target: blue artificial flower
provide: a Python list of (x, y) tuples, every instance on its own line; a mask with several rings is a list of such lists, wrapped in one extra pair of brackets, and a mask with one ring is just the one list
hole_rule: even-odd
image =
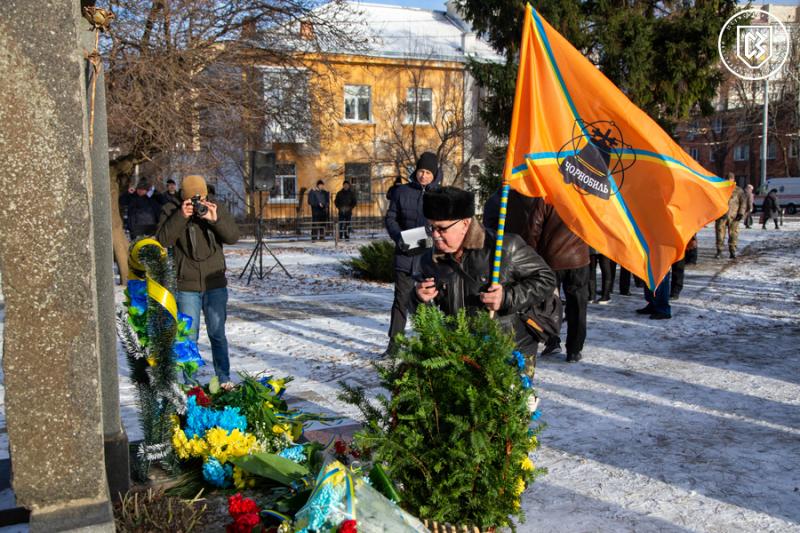
[(184, 431), (188, 439), (192, 439), (195, 436), (203, 437), (208, 429), (215, 427), (219, 427), (226, 430), (230, 434), (234, 429), (238, 429), (244, 434), (247, 426), (247, 421), (245, 416), (240, 414), (240, 408), (227, 406), (222, 411), (214, 410), (197, 405), (195, 396), (191, 396), (187, 398), (187, 421)]
[(222, 465), (216, 458), (210, 457), (204, 464), (202, 470), (204, 479), (213, 486), (223, 488), (229, 485), (233, 470), (231, 465), (229, 464)]
[(196, 343), (190, 339), (186, 339), (181, 341), (176, 341), (173, 345), (173, 350), (175, 357), (175, 363), (188, 363), (193, 362), (197, 364), (197, 366), (203, 366), (205, 363), (199, 353)]
[(283, 450), (278, 454), (279, 456), (290, 460), (297, 463), (300, 463), (306, 460), (306, 458), (303, 445), (297, 445)]
[(541, 412), (538, 410), (536, 410), (531, 416), (531, 420), (535, 421), (539, 419), (541, 416)]
[(132, 279), (127, 281), (127, 290), (130, 303), (129, 307), (136, 310), (136, 314), (144, 314), (147, 309), (147, 295), (146, 282), (143, 280), (138, 280)]
[(529, 389), (532, 387), (532, 383), (530, 379), (527, 375), (523, 375), (522, 377), (521, 375), (521, 381), (523, 389)]
[(521, 371), (525, 369), (526, 363), (524, 356), (519, 351), (515, 350), (512, 354), (514, 358), (511, 363), (516, 362), (517, 367)]
[(302, 515), (307, 515), (308, 522), (306, 527), (296, 533), (308, 533), (314, 531), (322, 531), (329, 514), (334, 510), (334, 506), (341, 500), (343, 491), (334, 486), (330, 483), (325, 483), (317, 492), (312, 495), (310, 499), (306, 504), (297, 514), (296, 520)]

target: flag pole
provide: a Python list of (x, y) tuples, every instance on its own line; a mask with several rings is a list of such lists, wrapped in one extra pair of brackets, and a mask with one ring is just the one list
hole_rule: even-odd
[[(530, 26), (529, 21), (532, 11), (531, 5), (526, 2), (519, 60), (518, 74), (516, 82), (514, 105), (512, 115), (511, 128), (503, 173), (503, 181), (495, 251), (492, 276), (492, 286), (500, 285), (500, 271), (502, 263), (502, 248), (504, 240), (504, 231), (507, 212), (507, 205), (510, 188), (509, 178), (513, 170), (514, 146), (515, 146), (519, 120), (519, 114), (518, 110), (522, 95), (523, 70), (522, 66), (527, 58), (527, 48), (526, 44), (529, 38)], [(490, 311), (490, 317), (494, 317), (494, 311)]]

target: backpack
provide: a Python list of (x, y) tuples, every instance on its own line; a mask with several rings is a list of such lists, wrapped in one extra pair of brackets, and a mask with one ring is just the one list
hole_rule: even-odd
[(522, 320), (526, 325), (529, 332), (533, 337), (537, 338), (539, 342), (545, 343), (552, 337), (559, 336), (562, 322), (563, 315), (562, 304), (558, 287), (556, 287), (549, 297), (539, 304), (533, 305), (529, 310), (520, 313)]

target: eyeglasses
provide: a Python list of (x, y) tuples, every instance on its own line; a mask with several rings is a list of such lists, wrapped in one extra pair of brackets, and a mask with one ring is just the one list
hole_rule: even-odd
[(445, 233), (450, 229), (461, 221), (461, 219), (443, 227), (436, 226), (429, 224), (425, 226), (426, 232), (431, 236), (434, 232), (438, 232), (441, 235)]

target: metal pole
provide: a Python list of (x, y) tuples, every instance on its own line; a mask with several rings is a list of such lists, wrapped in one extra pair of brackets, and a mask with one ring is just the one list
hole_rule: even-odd
[(763, 189), (766, 184), (767, 158), (768, 140), (768, 113), (769, 91), (769, 81), (767, 77), (764, 86), (763, 121), (762, 126), (762, 138), (761, 161), (761, 175), (759, 188)]

